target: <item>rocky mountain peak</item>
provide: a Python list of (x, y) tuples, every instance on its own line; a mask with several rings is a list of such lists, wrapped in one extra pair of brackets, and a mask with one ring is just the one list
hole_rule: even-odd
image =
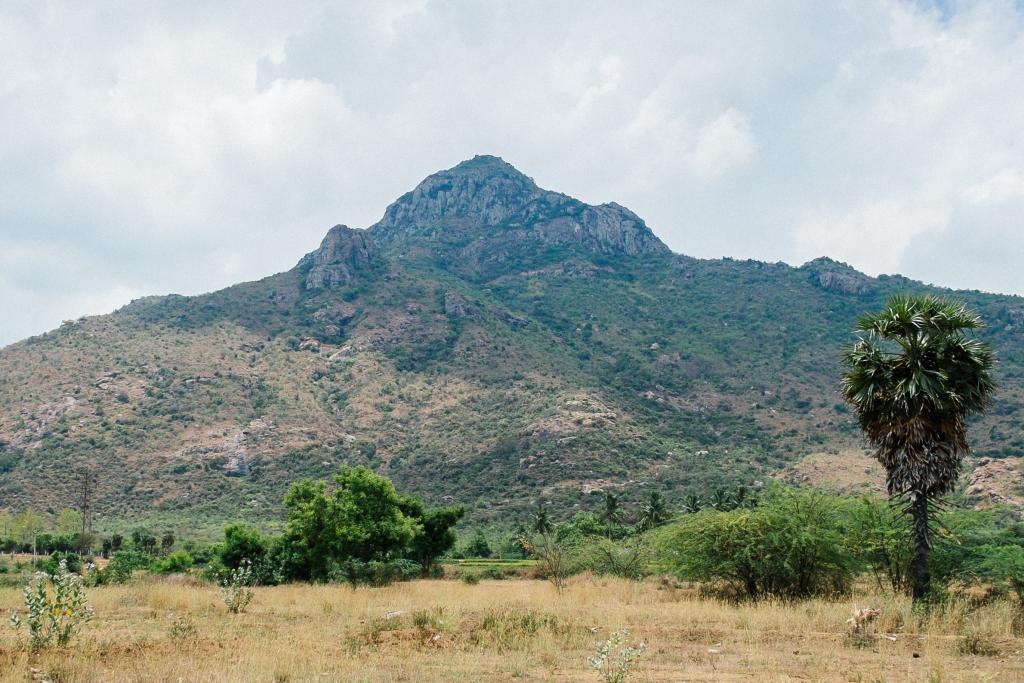
[(669, 253), (668, 249), (636, 214), (615, 203), (593, 206), (563, 194), (539, 188), (532, 179), (497, 156), (478, 156), (432, 175), (388, 207), (383, 218), (368, 230), (384, 249), (414, 247), (435, 252), (442, 251), (449, 262), (479, 264), (488, 261), (514, 261), (516, 251), (534, 250), (540, 247), (579, 247), (592, 252), (629, 255)]
[(360, 270), (365, 269), (379, 254), (377, 247), (364, 230), (353, 229), (343, 225), (335, 225), (327, 234), (317, 250), (307, 255), (299, 264), (299, 268), (308, 268), (305, 280), (306, 289), (319, 289), (332, 286), (349, 284)]
[(836, 261), (827, 257), (820, 257), (804, 264), (801, 268), (809, 273), (812, 283), (824, 289), (845, 294), (864, 294), (872, 289), (872, 279), (843, 262)]
[(542, 193), (532, 180), (498, 157), (490, 156), (477, 156), (450, 169), (432, 174), (388, 207), (383, 218), (372, 230), (385, 236), (409, 226), (437, 225), (452, 221), (468, 220), (482, 226), (495, 226), (507, 221)]

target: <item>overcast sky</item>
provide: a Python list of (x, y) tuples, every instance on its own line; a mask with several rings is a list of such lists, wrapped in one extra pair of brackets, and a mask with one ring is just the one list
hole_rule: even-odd
[(1013, 2), (784, 1), (744, 2), (459, 2), (416, 0), (386, 2), (110, 3), (1, 0), (0, 16), (0, 345), (53, 328), (63, 319), (111, 310), (141, 295), (203, 292), (288, 269), (337, 222), (364, 228), (379, 219), (386, 205), (430, 173), (482, 152), (501, 156), (542, 185), (593, 202), (616, 201), (636, 211), (674, 251), (702, 257), (729, 256), (799, 264), (824, 254), (871, 274), (896, 272), (945, 286), (1024, 294), (1024, 6)]

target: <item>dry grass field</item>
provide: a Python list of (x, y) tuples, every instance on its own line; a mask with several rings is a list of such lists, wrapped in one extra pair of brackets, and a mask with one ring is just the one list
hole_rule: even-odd
[[(1014, 636), (1014, 607), (1007, 601), (972, 607), (965, 602), (917, 619), (906, 601), (864, 593), (846, 600), (734, 605), (696, 598), (693, 591), (665, 585), (580, 576), (572, 579), (562, 595), (541, 580), (486, 581), (474, 586), (455, 581), (418, 581), (381, 589), (294, 585), (259, 589), (247, 613), (230, 616), (215, 588), (183, 578), (90, 589), (96, 616), (71, 648), (32, 655), (19, 648), (12, 630), (4, 629), (0, 644), (0, 682), (243, 681), (600, 681), (586, 660), (613, 629), (630, 629), (630, 639), (648, 644), (630, 681), (965, 681), (1024, 681), (1024, 639)], [(846, 621), (854, 604), (881, 607), (877, 642), (865, 649), (846, 641)], [(20, 606), (19, 590), (0, 589), (0, 612)]]

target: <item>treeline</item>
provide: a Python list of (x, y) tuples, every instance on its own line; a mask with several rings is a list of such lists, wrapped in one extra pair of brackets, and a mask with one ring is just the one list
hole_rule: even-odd
[[(769, 490), (754, 506), (727, 511), (707, 510), (684, 516), (650, 536), (656, 557), (651, 567), (689, 579), (705, 582), (712, 588), (731, 596), (756, 598), (770, 595), (795, 598), (846, 593), (858, 577), (869, 576), (880, 588), (906, 594), (911, 588), (910, 563), (914, 551), (910, 522), (900, 507), (873, 495), (852, 498), (778, 486)], [(985, 583), (991, 590), (1012, 590), (1024, 605), (1024, 525), (1007, 509), (974, 510), (950, 508), (938, 516), (929, 564), (935, 597), (972, 584)]]
[(199, 546), (185, 542), (182, 549), (156, 554), (155, 536), (139, 533), (121, 547), (113, 549), (107, 566), (89, 574), (94, 583), (127, 581), (135, 571), (144, 569), (160, 573), (184, 572), (198, 567), (207, 579), (219, 580), (242, 568), (255, 584), (269, 585), (295, 581), (326, 582), (377, 585), (437, 574), (437, 560), (457, 542), (454, 528), (465, 512), (460, 506), (430, 507), (414, 496), (398, 494), (391, 481), (363, 467), (343, 467), (331, 482), (307, 479), (294, 483), (285, 496), (287, 516), (283, 533), (270, 537), (253, 528), (236, 523), (227, 527), (221, 543)]
[[(703, 589), (729, 598), (797, 598), (848, 593), (855, 581), (866, 577), (885, 590), (905, 594), (911, 586), (909, 570), (913, 549), (910, 522), (899, 508), (876, 496), (847, 497), (773, 484), (763, 488), (736, 487), (712, 492), (706, 503), (691, 497), (679, 502), (682, 510), (672, 515), (663, 496), (652, 492), (638, 507), (625, 511), (614, 494), (605, 494), (598, 508), (556, 523), (542, 504), (512, 533), (495, 542), (479, 530), (457, 549), (455, 527), (463, 515), (462, 507), (427, 507), (420, 499), (398, 493), (390, 480), (363, 467), (343, 467), (331, 482), (305, 479), (293, 484), (285, 498), (287, 513), (282, 533), (269, 536), (239, 523), (226, 527), (222, 542), (203, 545), (137, 530), (126, 538), (116, 535), (95, 542), (109, 562), (87, 574), (91, 583), (123, 582), (140, 570), (165, 573), (194, 571), (216, 581), (243, 567), (254, 582), (266, 585), (298, 581), (382, 585), (401, 580), (441, 575), (440, 558), (483, 557), (497, 555), (534, 559), (533, 573), (561, 584), (571, 573), (588, 572), (638, 579), (657, 573), (700, 582)], [(936, 592), (949, 592), (976, 583), (1016, 595), (1024, 606), (1024, 525), (1006, 509), (974, 510), (951, 508), (940, 516), (929, 562)], [(84, 566), (70, 535), (55, 535), (52, 543), (40, 534), (35, 538), (38, 551), (53, 553), (38, 564), (45, 569), (64, 559), (73, 571)], [(481, 572), (487, 578), (502, 578), (500, 569)]]

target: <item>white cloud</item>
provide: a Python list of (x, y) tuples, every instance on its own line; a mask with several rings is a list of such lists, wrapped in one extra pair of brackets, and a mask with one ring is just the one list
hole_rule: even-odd
[(972, 204), (985, 204), (1005, 201), (1011, 199), (1024, 198), (1024, 175), (1016, 169), (1005, 169), (983, 182), (968, 187), (963, 193), (963, 199)]
[(923, 234), (941, 232), (949, 226), (951, 209), (940, 201), (930, 200), (903, 202), (895, 198), (864, 203), (846, 212), (815, 211), (799, 223), (794, 232), (797, 260), (806, 261), (824, 254), (847, 263), (872, 263), (871, 274), (892, 273), (897, 271), (915, 237)]
[(797, 262), (825, 254), (870, 272), (898, 271), (935, 282), (1024, 293), (1024, 276), (1005, 255), (1024, 253), (1024, 232), (1017, 229), (1024, 196), (1024, 10), (1011, 0), (967, 1), (941, 11), (919, 1), (871, 0), (855, 3), (682, 4), (673, 2), (474, 3), (462, 0), (401, 0), (341, 3), (305, 2), (131, 4), (54, 2), (5, 5), (0, 11), (0, 121), (4, 182), (0, 183), (0, 344), (43, 331), (80, 312), (115, 306), (136, 293), (201, 292), (288, 268), (336, 222), (364, 227), (378, 218), (387, 204), (427, 174), (477, 153), (499, 153), (544, 185), (592, 201), (616, 200), (638, 212), (677, 251), (699, 256), (727, 255)]
[(729, 108), (701, 129), (697, 140), (689, 157), (690, 164), (699, 176), (706, 179), (714, 179), (731, 169), (749, 162), (755, 155), (756, 147), (749, 121), (743, 113), (733, 108)]

